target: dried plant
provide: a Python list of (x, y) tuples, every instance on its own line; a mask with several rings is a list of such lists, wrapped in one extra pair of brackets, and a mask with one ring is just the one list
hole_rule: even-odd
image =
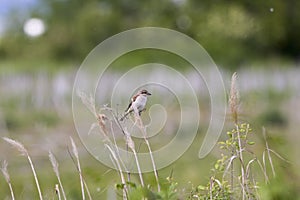
[(58, 200), (61, 200), (61, 197), (59, 188), (58, 184), (55, 184), (55, 191), (58, 197)]
[(105, 116), (107, 115), (102, 114), (98, 114), (98, 118), (97, 116), (99, 126), (102, 132), (107, 136), (108, 134), (107, 130), (105, 124), (106, 126), (106, 121), (109, 119)]
[(40, 200), (42, 200), (43, 199), (42, 194), (39, 183), (37, 175), (31, 158), (29, 155), (29, 154), (25, 147), (19, 142), (6, 137), (3, 137), (4, 140), (18, 150), (21, 154), (21, 155), (26, 156), (31, 167), (31, 168), (35, 181), (39, 195)]
[[(80, 177), (83, 179), (79, 179), (83, 181), (83, 186), (84, 184), (85, 189), (90, 200), (92, 199), (89, 189), (85, 180), (82, 174), (81, 172), (80, 174), (81, 168), (80, 166), (80, 170), (78, 166), (79, 157), (77, 148), (73, 140), (74, 147), (72, 144), (72, 151), (75, 157), (77, 156), (75, 155), (76, 153), (78, 157), (74, 159), (73, 155), (72, 154), (69, 149), (68, 147), (68, 152), (73, 162), (76, 167), (77, 171), (78, 171), (79, 175), (81, 174), (81, 176)], [(72, 139), (71, 136), (70, 138)]]
[(59, 165), (56, 159), (55, 158), (55, 157), (51, 151), (49, 151), (49, 159), (52, 165), (53, 169), (53, 171), (54, 171), (59, 183), (59, 185), (61, 189), (64, 199), (66, 200), (66, 197), (64, 189), (61, 181), (59, 172), (58, 167)]
[(148, 138), (147, 140), (147, 136), (146, 127), (144, 125), (142, 120), (137, 109), (138, 108), (134, 108), (134, 112), (135, 120), (143, 135), (143, 138), (147, 146), (149, 153), (153, 169), (154, 173), (154, 175), (156, 179), (158, 190), (159, 193), (160, 191), (160, 185), (159, 181), (158, 174), (156, 166), (153, 155), (151, 147)]
[[(109, 151), (111, 155), (113, 163), (116, 164), (118, 171), (119, 171), (122, 183), (124, 186), (123, 194), (123, 198), (126, 199), (127, 198), (127, 194), (128, 192), (126, 186), (126, 182), (122, 171), (121, 164), (125, 166), (123, 163), (120, 155), (118, 149), (113, 148), (118, 145), (116, 145), (116, 143), (114, 135), (112, 134), (113, 139), (114, 137), (114, 143), (109, 137), (109, 133), (107, 129), (106, 123), (108, 120), (107, 116), (103, 114), (98, 114), (96, 110), (94, 98), (90, 95), (90, 97), (88, 97), (85, 93), (78, 91), (77, 90), (77, 94), (80, 98), (83, 103), (94, 116), (97, 121), (97, 123), (92, 124), (90, 129), (94, 129), (98, 124), (99, 129), (102, 134), (103, 138), (104, 137), (103, 141), (106, 147)], [(112, 112), (113, 111), (109, 108), (107, 107), (103, 108)], [(113, 115), (115, 121), (117, 121), (117, 117)], [(119, 123), (118, 125), (121, 127)]]
[(138, 171), (138, 172), (140, 179), (141, 184), (144, 188), (144, 183), (141, 170), (140, 167), (139, 161), (137, 155), (137, 153), (135, 149), (135, 145), (133, 140), (132, 140), (131, 136), (127, 131), (125, 128), (126, 139), (126, 143), (129, 148), (130, 148), (134, 155)]
[(1, 171), (9, 187), (11, 195), (12, 200), (16, 199), (14, 198), (14, 194), (10, 178), (7, 168), (8, 164), (6, 160), (4, 160), (1, 167)]
[[(235, 124), (236, 126), (238, 123), (238, 117), (239, 99), (239, 92), (237, 86), (237, 74), (238, 73), (234, 72), (231, 79), (231, 86), (230, 91), (229, 104), (233, 121)], [(231, 173), (231, 177), (230, 180), (232, 188), (231, 188), (233, 191), (233, 185), (234, 185), (233, 181), (234, 177), (233, 176), (234, 172), (234, 168), (233, 161), (230, 166), (231, 170), (230, 175)], [(233, 146), (231, 154), (231, 158), (235, 156), (235, 146)], [(236, 136), (232, 135), (233, 138)]]
[(82, 172), (80, 164), (78, 151), (74, 141), (73, 140), (71, 136), (70, 139), (72, 147), (72, 151), (76, 159), (78, 172), (79, 172), (80, 182), (81, 187), (82, 199), (85, 200), (85, 197), (84, 186)]
[(112, 162), (116, 164), (118, 170), (121, 178), (121, 180), (123, 187), (123, 200), (126, 200), (127, 198), (128, 191), (127, 188), (125, 178), (123, 174), (121, 166), (118, 158), (114, 151), (109, 145), (105, 144), (106, 148), (110, 151), (112, 158)]

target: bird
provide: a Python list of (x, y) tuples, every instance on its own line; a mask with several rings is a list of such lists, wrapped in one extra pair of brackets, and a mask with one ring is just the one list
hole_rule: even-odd
[(127, 115), (136, 110), (137, 112), (138, 110), (138, 114), (141, 115), (141, 112), (146, 109), (145, 108), (147, 101), (147, 97), (152, 94), (147, 91), (148, 90), (142, 89), (144, 90), (140, 90), (137, 94), (132, 97), (128, 106), (126, 110), (125, 109), (125, 114), (121, 117), (120, 121), (123, 121), (126, 117)]

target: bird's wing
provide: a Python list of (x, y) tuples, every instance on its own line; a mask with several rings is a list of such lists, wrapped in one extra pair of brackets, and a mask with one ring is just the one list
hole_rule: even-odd
[(132, 104), (132, 102), (131, 100), (126, 110), (124, 111), (127, 112), (129, 110)]
[(133, 96), (131, 100), (131, 102), (134, 102), (139, 95), (140, 94), (137, 94)]
[(130, 101), (128, 106), (125, 112), (129, 112), (128, 111), (132, 105), (132, 104), (136, 99), (139, 95), (140, 94), (138, 94), (134, 95), (131, 99), (131, 101)]

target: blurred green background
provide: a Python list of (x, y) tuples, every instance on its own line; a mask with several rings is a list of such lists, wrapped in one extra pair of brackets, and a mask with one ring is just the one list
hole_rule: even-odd
[[(300, 99), (300, 1), (292, 0), (269, 0), (265, 1), (255, 0), (232, 1), (212, 0), (175, 0), (155, 1), (109, 0), (98, 1), (94, 0), (0, 0), (0, 135), (19, 140), (27, 147), (34, 160), (45, 196), (49, 199), (54, 199), (54, 187), (56, 180), (47, 156), (50, 148), (59, 160), (63, 182), (70, 199), (80, 199), (79, 177), (67, 151), (70, 135), (75, 139), (80, 149), (83, 170), (94, 199), (105, 198), (113, 193), (114, 184), (120, 182), (116, 172), (100, 164), (88, 153), (80, 142), (74, 127), (71, 110), (71, 100), (72, 86), (76, 72), (88, 53), (102, 41), (115, 34), (129, 29), (150, 26), (169, 28), (186, 34), (200, 43), (210, 55), (222, 72), (226, 87), (229, 91), (230, 76), (234, 70), (239, 74), (239, 85), (241, 96), (241, 119), (252, 124), (259, 148), (254, 151), (261, 155), (264, 143), (261, 133), (262, 126), (266, 126), (271, 147), (291, 162), (287, 163), (275, 158), (277, 174), (269, 186), (262, 185), (263, 199), (300, 199), (299, 145)], [(172, 171), (182, 193), (188, 193), (192, 186), (209, 181), (208, 175), (215, 159), (220, 155), (216, 148), (207, 158), (199, 160), (197, 156), (202, 139), (209, 121), (209, 97), (206, 90), (199, 100), (203, 119), (199, 133), (194, 143), (178, 161), (159, 172), (162, 178), (167, 177)], [(8, 160), (13, 185), (18, 199), (33, 199), (38, 197), (35, 192), (34, 183), (26, 160), (0, 140), (0, 160)], [(123, 72), (138, 64), (153, 62), (163, 62), (186, 74), (192, 73), (189, 65), (182, 60), (174, 58), (174, 55), (155, 51), (143, 51), (121, 59), (111, 67), (110, 76), (121, 76)], [(9, 189), (0, 175), (0, 199), (9, 198)], [(229, 115), (224, 131), (233, 128)], [(150, 184), (155, 180), (151, 173), (145, 176)], [(167, 111), (172, 114), (177, 108), (170, 106)], [(170, 128), (168, 134), (172, 135), (175, 131)]]

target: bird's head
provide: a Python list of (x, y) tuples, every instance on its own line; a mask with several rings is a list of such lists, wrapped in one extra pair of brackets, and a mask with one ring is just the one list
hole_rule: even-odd
[(148, 91), (144, 89), (140, 91), (140, 94), (145, 95), (150, 95), (152, 94), (148, 92)]

